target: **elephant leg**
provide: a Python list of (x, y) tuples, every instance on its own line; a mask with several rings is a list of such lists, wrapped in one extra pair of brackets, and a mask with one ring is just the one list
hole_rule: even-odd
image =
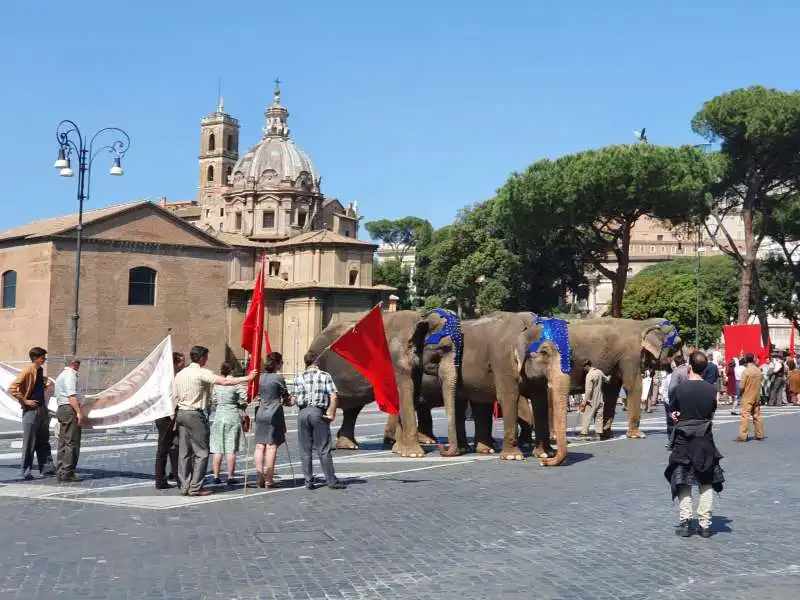
[(384, 445), (393, 445), (397, 438), (397, 429), (399, 425), (399, 415), (389, 414), (384, 431), (384, 437), (383, 441)]
[(607, 439), (613, 437), (612, 429), (620, 388), (619, 384), (604, 384), (602, 389), (604, 398), (603, 419), (603, 430), (601, 434), (601, 439)]
[(494, 453), (495, 442), (492, 438), (493, 416), (493, 405), (471, 402), (471, 407), (473, 418), (474, 428), (475, 452), (483, 454), (489, 454)]
[(354, 429), (357, 418), (363, 407), (363, 405), (343, 410), (343, 421), (341, 426), (337, 433), (335, 448), (340, 449), (344, 449), (357, 450), (359, 447), (355, 439)]
[(465, 424), (466, 420), (466, 413), (468, 402), (462, 398), (456, 397), (456, 432), (458, 449), (461, 454), (470, 452), (470, 449), (466, 433), (466, 428)]
[(643, 385), (641, 372), (637, 369), (632, 373), (625, 373), (623, 369), (624, 384), (628, 400), (628, 420), (627, 437), (633, 439), (642, 439), (646, 437), (640, 430), (640, 418), (642, 389)]
[(526, 397), (520, 395), (518, 399), (518, 415), (517, 424), (519, 427), (519, 447), (525, 447), (532, 446), (533, 440), (533, 416), (529, 401)]
[(503, 413), (503, 426), (504, 430), (503, 447), (499, 458), (505, 460), (523, 460), (524, 456), (520, 450), (518, 445), (517, 434), (517, 422), (519, 393), (515, 382), (511, 386), (502, 381), (497, 383), (496, 387)]
[(436, 444), (436, 439), (433, 432), (433, 421), (431, 407), (426, 403), (416, 403), (415, 408), (417, 418), (418, 440), (420, 444)]
[(547, 387), (550, 391), (548, 394), (548, 426), (549, 432), (547, 448), (550, 449), (551, 445), (555, 443), (555, 433), (554, 418), (555, 414), (553, 394), (551, 392), (553, 387)]
[(550, 447), (550, 433), (549, 424), (550, 420), (549, 411), (549, 402), (547, 396), (547, 389), (544, 387), (537, 387), (532, 393), (531, 401), (533, 412), (533, 425), (535, 433), (535, 446), (532, 453), (534, 457), (539, 458), (549, 456), (552, 451)]
[(417, 437), (416, 417), (414, 407), (414, 384), (411, 377), (398, 377), (398, 387), (400, 394), (400, 410), (399, 421), (396, 431), (396, 441), (391, 451), (407, 458), (419, 458), (424, 457), (426, 453), (419, 443)]

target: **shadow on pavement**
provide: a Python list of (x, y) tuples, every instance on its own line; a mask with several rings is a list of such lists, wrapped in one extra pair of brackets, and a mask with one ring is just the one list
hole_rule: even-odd
[(732, 533), (732, 530), (729, 525), (733, 522), (730, 518), (724, 516), (718, 515), (713, 515), (710, 530), (711, 528), (712, 533)]

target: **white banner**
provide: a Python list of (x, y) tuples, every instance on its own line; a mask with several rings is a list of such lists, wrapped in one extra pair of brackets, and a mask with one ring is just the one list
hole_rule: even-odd
[[(167, 336), (142, 362), (120, 381), (102, 392), (85, 397), (79, 396), (79, 401), (87, 417), (84, 428), (110, 428), (137, 425), (151, 422), (162, 417), (172, 415), (174, 411), (173, 395), (174, 379), (171, 338)], [(0, 418), (21, 421), (22, 411), (19, 402), (8, 394), (7, 390), (20, 370), (0, 362)], [(48, 400), (48, 409), (53, 413), (56, 409), (55, 397)]]

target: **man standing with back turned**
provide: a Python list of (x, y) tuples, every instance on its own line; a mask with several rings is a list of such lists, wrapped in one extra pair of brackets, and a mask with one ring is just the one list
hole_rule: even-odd
[(306, 371), (296, 376), (293, 383), (293, 398), (299, 409), (297, 421), (299, 447), (305, 480), (305, 487), (310, 490), (315, 488), (312, 467), (312, 449), (317, 448), (321, 467), (325, 475), (327, 486), (332, 489), (343, 489), (347, 487), (338, 481), (335, 474), (331, 453), (331, 442), (330, 423), (335, 419), (337, 396), (337, 389), (329, 373), (320, 370), (316, 363), (319, 355), (310, 350), (304, 357)]
[(610, 378), (604, 375), (600, 369), (593, 367), (591, 360), (585, 360), (583, 367), (585, 374), (586, 372), (584, 398), (580, 405), (582, 413), (582, 422), (581, 437), (588, 440), (590, 424), (594, 421), (595, 425), (595, 430), (594, 441), (600, 440), (603, 429), (603, 421), (604, 399), (602, 387), (604, 382), (608, 382)]
[(209, 350), (201, 346), (193, 346), (190, 352), (191, 364), (179, 372), (175, 378), (175, 386), (177, 398), (177, 420), (179, 440), (179, 476), (182, 496), (206, 496), (209, 492), (202, 490), (207, 468), (209, 453), (209, 426), (206, 412), (210, 406), (213, 385), (232, 386), (244, 383), (258, 376), (258, 370), (254, 369), (249, 376), (236, 378), (219, 376), (205, 367), (208, 359)]
[(717, 407), (717, 390), (713, 385), (703, 380), (702, 375), (708, 364), (707, 356), (702, 351), (693, 351), (689, 358), (689, 379), (673, 390), (672, 417), (676, 423), (674, 430), (673, 447), (664, 475), (670, 484), (673, 499), (679, 498), (680, 521), (676, 534), (686, 538), (692, 534), (691, 523), (693, 514), (692, 497), (692, 487), (699, 487), (698, 516), (698, 532), (704, 539), (711, 536), (711, 522), (713, 499), (713, 491), (721, 492), (725, 478), (719, 463), (722, 456), (716, 448), (712, 431), (714, 414)]

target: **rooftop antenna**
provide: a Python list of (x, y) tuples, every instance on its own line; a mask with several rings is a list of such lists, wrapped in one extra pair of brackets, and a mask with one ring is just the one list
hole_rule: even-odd
[(634, 130), (634, 134), (637, 139), (640, 143), (648, 143), (648, 140), (646, 134), (646, 128), (644, 127), (640, 130), (642, 131), (636, 130)]

